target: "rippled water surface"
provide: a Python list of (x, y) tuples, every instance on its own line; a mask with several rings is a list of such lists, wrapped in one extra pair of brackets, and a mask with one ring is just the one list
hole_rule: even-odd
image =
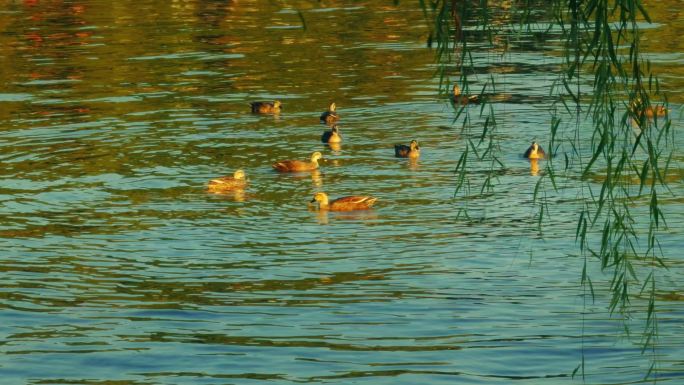
[[(508, 54), (477, 52), (470, 87), (477, 90), (494, 77), (504, 97), (485, 107), (497, 110), (499, 157), (507, 168), (495, 178), (493, 192), (480, 194), (480, 184), (473, 185), (470, 199), (454, 193), (457, 180), (453, 171), (468, 139), (445, 96), (439, 95), (434, 52), (425, 47), (429, 27), (415, 1), (110, 1), (7, 1), (0, 12), (1, 81), (0, 102), (0, 374), (3, 384), (274, 384), (313, 383), (366, 384), (554, 384), (565, 383), (620, 384), (642, 381), (654, 359), (663, 383), (684, 382), (684, 289), (682, 173), (677, 170), (661, 203), (670, 227), (660, 237), (668, 269), (657, 269), (659, 338), (655, 354), (642, 354), (641, 331), (647, 297), (634, 295), (632, 319), (625, 321), (608, 313), (610, 273), (603, 273), (594, 259), (589, 264), (596, 299), (585, 298), (580, 282), (584, 260), (574, 240), (578, 213), (588, 195), (572, 173), (558, 177), (558, 191), (546, 182), (541, 186), (548, 204), (541, 232), (537, 221), (540, 205), (532, 200), (536, 183), (547, 170), (543, 161), (539, 176), (520, 155), (533, 139), (547, 144), (554, 100), (548, 89), (556, 79), (561, 52), (544, 42), (517, 36)], [(683, 76), (681, 45), (647, 43), (677, 41), (684, 28), (677, 15), (658, 8), (651, 16), (662, 22), (645, 29), (646, 42), (669, 98), (674, 128), (681, 126)], [(319, 190), (333, 197), (363, 193), (379, 198), (375, 208), (367, 212), (317, 213), (308, 203)], [(338, 105), (343, 143), (334, 149), (321, 144), (318, 117), (332, 100)], [(325, 155), (319, 171), (286, 175), (274, 173), (270, 164), (282, 159), (306, 159), (315, 150)], [(228, 194), (207, 193), (208, 180), (244, 168), (250, 186)], [(250, 100), (283, 100), (283, 113), (276, 117), (250, 114)], [(419, 140), (422, 153), (417, 163), (393, 157), (393, 144)], [(483, 127), (479, 106), (465, 109), (471, 125)], [(648, 216), (648, 198), (632, 204), (636, 218)], [(575, 123), (569, 119), (560, 126), (565, 136), (574, 136)], [(591, 124), (582, 120), (580, 127), (587, 151)], [(475, 167), (471, 180), (481, 181), (491, 164), (482, 162), (482, 178)], [(571, 375), (584, 358), (585, 378)], [(681, 150), (672, 163), (681, 166)]]

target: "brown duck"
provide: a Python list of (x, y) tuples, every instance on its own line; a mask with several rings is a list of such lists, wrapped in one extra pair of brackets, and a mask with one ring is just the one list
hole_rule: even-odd
[(328, 110), (321, 114), (320, 119), (320, 121), (325, 123), (328, 124), (332, 124), (338, 121), (340, 118), (336, 111), (336, 105), (334, 102), (329, 105)]
[(265, 102), (261, 101), (257, 102), (250, 102), (252, 113), (269, 114), (279, 114), (282, 107), (282, 103), (277, 100), (273, 102)]
[(207, 188), (208, 192), (215, 193), (219, 194), (243, 189), (247, 186), (247, 182), (244, 171), (240, 169), (235, 171), (232, 176), (226, 176), (214, 179), (213, 179), (208, 183)]
[(324, 143), (340, 143), (342, 140), (341, 136), (339, 132), (337, 125), (333, 125), (329, 131), (325, 131), (322, 135), (320, 140)]
[(658, 105), (654, 106), (648, 106), (644, 111), (645, 116), (650, 119), (652, 119), (657, 116), (658, 117), (662, 117), (666, 115), (668, 111), (663, 105)]
[(451, 98), (453, 103), (458, 105), (477, 104), (481, 102), (478, 95), (466, 96), (468, 95), (462, 95), (460, 89), (457, 84), (454, 84), (453, 91)]
[[(643, 113), (647, 118), (652, 119), (657, 116), (658, 117), (662, 117), (667, 114), (668, 110), (664, 105), (649, 105), (644, 109)], [(638, 108), (642, 106), (642, 102), (640, 98), (638, 98), (630, 104), (629, 108), (635, 114), (639, 116), (642, 112)]]
[(399, 144), (395, 145), (395, 156), (403, 158), (418, 158), (420, 155), (420, 151), (417, 140), (412, 140), (408, 146)]
[(320, 192), (315, 194), (312, 203), (317, 202), (320, 210), (339, 211), (343, 211), (366, 210), (372, 208), (373, 204), (376, 202), (377, 198), (370, 196), (346, 196), (330, 201), (326, 193)]
[(274, 163), (272, 166), (274, 169), (280, 172), (288, 172), (309, 171), (314, 170), (318, 168), (318, 160), (322, 158), (322, 154), (319, 152), (314, 152), (311, 156), (310, 161), (290, 160), (286, 160)]
[(525, 158), (532, 159), (544, 159), (546, 158), (546, 154), (544, 150), (537, 143), (533, 141), (531, 145), (525, 152), (523, 155)]

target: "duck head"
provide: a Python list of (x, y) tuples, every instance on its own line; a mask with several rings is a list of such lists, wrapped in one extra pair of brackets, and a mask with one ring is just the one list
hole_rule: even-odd
[(327, 206), (328, 202), (328, 198), (327, 194), (322, 192), (317, 192), (319, 193), (316, 193), (311, 201), (311, 203), (313, 203), (317, 202), (322, 206)]
[(312, 163), (317, 163), (322, 157), (322, 156), (321, 152), (317, 152), (319, 151), (315, 152), (311, 155), (311, 159), (310, 157)]

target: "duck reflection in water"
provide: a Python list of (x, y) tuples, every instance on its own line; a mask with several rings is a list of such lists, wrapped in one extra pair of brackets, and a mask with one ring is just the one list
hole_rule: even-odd
[(247, 193), (243, 190), (235, 190), (230, 193), (226, 194), (222, 194), (225, 196), (230, 199), (231, 199), (236, 202), (245, 202), (248, 198), (248, 197)]
[(407, 167), (412, 171), (417, 171), (419, 168), (419, 159), (417, 158), (409, 158), (407, 163)]
[(530, 175), (534, 176), (538, 176), (539, 174), (539, 160), (534, 158), (530, 159), (529, 158), (530, 166)]
[(291, 173), (287, 175), (287, 179), (293, 179), (301, 181), (305, 181), (310, 178), (313, 187), (319, 187), (323, 186), (323, 172), (319, 169), (315, 169), (307, 172), (303, 172)]
[(371, 210), (349, 211), (339, 211), (331, 212), (328, 210), (317, 210), (310, 206), (310, 210), (316, 212), (316, 219), (318, 224), (325, 225), (329, 224), (331, 215), (337, 220), (373, 220), (379, 217), (375, 211)]
[(341, 151), (341, 143), (337, 142), (333, 143), (328, 143), (327, 145), (333, 152), (338, 153)]
[(244, 202), (248, 199), (248, 195), (244, 189), (233, 189), (235, 190), (223, 191), (212, 191), (208, 190), (208, 192), (216, 196), (220, 196), (222, 198), (228, 199), (232, 200), (236, 202)]
[(318, 169), (311, 171), (311, 177), (312, 183), (314, 187), (322, 187), (323, 185), (322, 172)]

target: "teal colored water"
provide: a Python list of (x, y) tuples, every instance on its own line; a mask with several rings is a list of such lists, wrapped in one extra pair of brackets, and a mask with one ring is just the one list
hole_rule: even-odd
[[(547, 203), (542, 229), (538, 228), (539, 201), (533, 199), (536, 183), (548, 172), (545, 160), (535, 172), (521, 155), (532, 140), (548, 144), (552, 105), (558, 100), (549, 93), (562, 59), (555, 43), (520, 37), (505, 55), (485, 50), (474, 55), (476, 73), (469, 75), (471, 91), (495, 77), (499, 97), (485, 107), (496, 110), (499, 158), (507, 167), (493, 179), (493, 191), (479, 191), (491, 164), (487, 161), (472, 166), (470, 198), (457, 193), (456, 165), (470, 136), (460, 130), (466, 114), (474, 128), (485, 125), (479, 106), (469, 106), (459, 118), (439, 88), (433, 51), (426, 48), (428, 25), (417, 2), (116, 1), (82, 2), (10, 2), (0, 13), (1, 44), (0, 143), (0, 382), (8, 384), (512, 384), (619, 384), (641, 382), (654, 360), (663, 384), (684, 382), (684, 259), (681, 149), (675, 153), (670, 191), (660, 203), (670, 225), (659, 237), (668, 269), (656, 268), (659, 333), (656, 354), (642, 353), (641, 334), (648, 299), (635, 283), (629, 320), (609, 313), (611, 271), (588, 259), (595, 299), (580, 284), (584, 259), (575, 240), (578, 212), (600, 181), (583, 185), (574, 166), (557, 177), (558, 191), (545, 178), (541, 187)], [(653, 46), (653, 65), (662, 71), (674, 127), (682, 126), (681, 48)], [(366, 193), (379, 198), (373, 211), (348, 213), (318, 212), (308, 203), (321, 190), (333, 197)], [(343, 141), (338, 149), (322, 145), (319, 117), (332, 100), (337, 104)], [(324, 153), (319, 171), (284, 175), (273, 171), (270, 164), (283, 159), (307, 159), (314, 150)], [(207, 193), (208, 181), (244, 168), (250, 186), (228, 194)], [(590, 151), (591, 121), (563, 116), (561, 136), (572, 139), (578, 126), (584, 153)], [(652, 40), (673, 41), (681, 32), (681, 21), (653, 25), (645, 34)], [(249, 101), (281, 99), (284, 111), (278, 116), (250, 114)], [(417, 162), (394, 158), (394, 144), (405, 143), (417, 138), (422, 154)], [(648, 215), (648, 198), (632, 202), (633, 213), (640, 221)], [(585, 357), (585, 377), (571, 375)], [(642, 278), (652, 267), (646, 262), (637, 265)], [(567, 143), (554, 160), (562, 164)], [(594, 245), (599, 241), (596, 228), (590, 238)]]

